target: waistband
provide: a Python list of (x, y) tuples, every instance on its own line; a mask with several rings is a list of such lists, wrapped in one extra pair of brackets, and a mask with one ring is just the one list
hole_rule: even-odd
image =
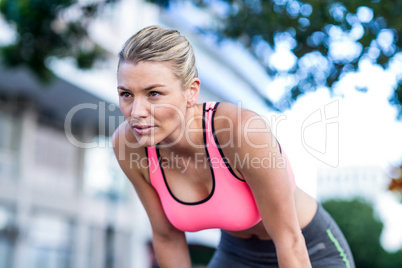
[[(245, 239), (236, 237), (229, 234), (224, 231), (221, 231), (221, 240), (219, 244), (218, 248), (224, 250), (237, 247), (237, 251), (240, 248), (248, 251), (259, 252), (275, 252), (275, 246), (272, 240), (263, 240), (256, 238), (249, 238)], [(333, 221), (331, 217), (324, 209), (320, 203), (318, 203), (317, 210), (313, 218), (308, 225), (307, 225), (301, 230), (304, 236), (307, 246), (314, 243), (316, 239), (320, 239), (317, 234), (317, 230), (325, 228)]]

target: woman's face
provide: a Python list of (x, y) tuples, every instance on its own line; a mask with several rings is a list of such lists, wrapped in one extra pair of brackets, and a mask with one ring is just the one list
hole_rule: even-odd
[(122, 62), (119, 67), (117, 75), (118, 84), (119, 104), (120, 108), (137, 140), (142, 146), (151, 146), (163, 141), (170, 143), (177, 141), (181, 134), (185, 121), (185, 115), (187, 107), (187, 103), (186, 90), (183, 90), (181, 81), (174, 75), (170, 62), (141, 62), (134, 64)]

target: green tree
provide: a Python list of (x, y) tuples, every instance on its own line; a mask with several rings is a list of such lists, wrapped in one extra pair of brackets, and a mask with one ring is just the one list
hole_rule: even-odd
[(83, 68), (91, 68), (94, 62), (103, 58), (105, 51), (92, 41), (87, 30), (89, 24), (104, 7), (116, 0), (94, 1), (87, 1), (83, 4), (76, 0), (60, 0), (56, 1), (40, 0), (0, 0), (0, 11), (5, 19), (16, 32), (16, 41), (1, 48), (0, 52), (2, 63), (11, 67), (23, 64), (27, 66), (43, 80), (47, 80), (53, 76), (46, 66), (46, 61), (51, 57), (71, 57), (75, 59), (78, 67)]
[(375, 216), (374, 211), (371, 205), (361, 200), (344, 201), (342, 200), (330, 200), (323, 203), (323, 207), (328, 211), (337, 223), (344, 234), (349, 244), (353, 254), (356, 266), (360, 268), (394, 268), (401, 267), (402, 261), (402, 250), (391, 254), (383, 249), (380, 243), (380, 237), (383, 227), (383, 223)]
[[(390, 62), (400, 56), (402, 44), (402, 21), (400, 16), (402, 8), (402, 1), (368, 0), (266, 0), (191, 0), (193, 4), (202, 8), (211, 14), (215, 14), (215, 20), (210, 24), (202, 27), (202, 31), (215, 34), (221, 39), (227, 38), (239, 41), (247, 47), (261, 63), (272, 77), (286, 75), (294, 79), (294, 84), (289, 87), (288, 92), (280, 101), (273, 103), (267, 99), (268, 104), (280, 110), (288, 107), (301, 95), (307, 92), (315, 90), (320, 87), (326, 87), (331, 91), (334, 84), (346, 73), (358, 70), (358, 66), (362, 59), (367, 59), (374, 63), (386, 68)], [(279, 69), (268, 62), (269, 52), (275, 49), (276, 45), (287, 40), (296, 59), (295, 64), (286, 70)], [(395, 105), (399, 112), (399, 117), (402, 117), (402, 74), (396, 80), (395, 92), (390, 102)], [(181, 2), (174, 0), (147, 0), (167, 8), (173, 3)], [(341, 42), (350, 46), (345, 49), (340, 49)], [(337, 49), (350, 52), (348, 53), (336, 53)], [(366, 90), (364, 87), (357, 90)]]
[[(282, 110), (288, 108), (302, 94), (324, 86), (333, 91), (333, 85), (346, 73), (356, 71), (361, 61), (366, 59), (385, 68), (393, 61), (401, 58), (402, 36), (402, 21), (400, 17), (402, 2), (398, 0), (356, 0), (352, 1), (340, 0), (191, 0), (190, 2), (215, 15), (213, 23), (202, 28), (202, 32), (213, 33), (221, 40), (227, 38), (240, 41), (253, 53), (273, 78), (286, 75), (292, 78), (294, 82), (280, 101), (274, 103), (266, 97), (266, 104), (275, 109)], [(46, 61), (51, 57), (73, 57), (80, 68), (90, 68), (96, 60), (101, 59), (105, 55), (104, 51), (89, 38), (87, 28), (91, 21), (108, 5), (119, 0), (80, 1), (76, 0), (0, 0), (0, 11), (7, 22), (15, 29), (17, 36), (15, 42), (1, 49), (2, 63), (11, 66), (25, 64), (35, 73), (45, 79), (51, 75), (46, 66)], [(296, 60), (294, 65), (284, 71), (268, 63), (269, 54), (283, 41), (288, 43)], [(395, 78), (395, 90), (390, 102), (396, 106), (402, 118), (402, 74)], [(352, 52), (345, 54), (333, 53), (345, 39), (352, 48), (346, 50)], [(172, 3), (179, 0), (146, 0), (166, 8)]]

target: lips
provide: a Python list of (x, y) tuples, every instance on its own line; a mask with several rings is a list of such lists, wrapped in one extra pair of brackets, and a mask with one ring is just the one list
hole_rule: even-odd
[(139, 134), (147, 134), (151, 132), (155, 127), (156, 126), (144, 125), (139, 125), (137, 124), (132, 127), (134, 131), (138, 133)]

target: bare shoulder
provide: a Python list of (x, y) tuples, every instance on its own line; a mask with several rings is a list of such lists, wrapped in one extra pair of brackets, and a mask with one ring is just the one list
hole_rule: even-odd
[(215, 119), (217, 116), (221, 119), (227, 117), (226, 121), (231, 120), (235, 124), (241, 123), (243, 125), (248, 121), (265, 121), (265, 118), (259, 114), (249, 109), (245, 108), (226, 102), (221, 102), (223, 103), (220, 103), (216, 111)]
[(226, 102), (221, 102), (218, 107), (215, 114), (214, 121), (215, 131), (222, 134), (217, 134), (217, 136), (225, 141), (230, 138), (237, 140), (240, 139), (244, 139), (253, 136), (253, 139), (257, 138), (262, 135), (265, 135), (270, 132), (270, 128), (268, 120), (266, 118), (251, 110), (234, 105)]
[(143, 146), (139, 145), (136, 139), (128, 125), (129, 124), (125, 121), (116, 129), (112, 137), (112, 143), (115, 155), (118, 162), (123, 171), (132, 183), (139, 178), (146, 179), (144, 180), (149, 181), (149, 177), (148, 172), (146, 150)]

